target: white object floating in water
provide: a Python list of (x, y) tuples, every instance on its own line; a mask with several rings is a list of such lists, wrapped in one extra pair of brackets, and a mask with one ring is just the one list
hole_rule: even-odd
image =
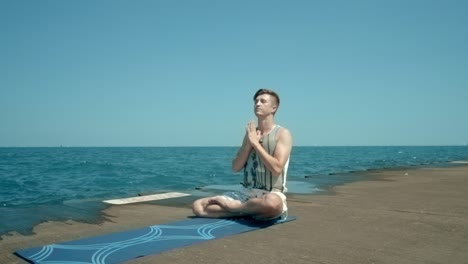
[(155, 194), (151, 195), (141, 196), (126, 198), (108, 200), (104, 200), (105, 203), (118, 205), (123, 204), (135, 203), (149, 201), (159, 200), (173, 198), (179, 197), (190, 196), (190, 194), (183, 193), (177, 192), (169, 192), (167, 193)]

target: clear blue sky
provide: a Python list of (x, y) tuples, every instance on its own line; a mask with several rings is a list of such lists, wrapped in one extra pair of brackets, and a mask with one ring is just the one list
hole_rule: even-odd
[(277, 90), (283, 100), (277, 115), (277, 122), (291, 130), (295, 145), (458, 145), (468, 143), (468, 1), (346, 1), (223, 1), (217, 0), (155, 1), (48, 1), (2, 0), (0, 4), (0, 146), (238, 146), (242, 140), (245, 124), (254, 117), (251, 97), (259, 87)]

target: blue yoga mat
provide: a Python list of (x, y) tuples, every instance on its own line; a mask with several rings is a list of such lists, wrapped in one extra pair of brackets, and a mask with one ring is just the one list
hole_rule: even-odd
[(160, 225), (150, 226), (138, 229), (104, 235), (72, 241), (20, 250), (14, 253), (18, 256), (32, 263), (118, 263), (129, 260), (148, 255), (155, 254), (165, 251), (209, 240), (223, 237), (267, 227), (276, 224), (294, 220), (295, 217), (289, 216), (286, 220), (280, 221), (260, 221), (252, 219), (226, 219), (196, 218)]

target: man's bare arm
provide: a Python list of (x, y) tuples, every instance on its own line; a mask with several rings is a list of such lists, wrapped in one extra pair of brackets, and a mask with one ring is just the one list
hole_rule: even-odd
[(252, 147), (249, 142), (246, 135), (243, 140), (243, 142), (241, 148), (240, 148), (232, 162), (232, 169), (235, 173), (236, 172), (240, 171), (244, 166), (247, 160)]

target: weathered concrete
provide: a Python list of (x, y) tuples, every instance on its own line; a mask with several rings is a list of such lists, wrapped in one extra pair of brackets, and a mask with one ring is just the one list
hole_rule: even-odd
[[(313, 263), (400, 263), (468, 263), (468, 166), (461, 165), (449, 168), (429, 168), (405, 170), (391, 170), (368, 173), (372, 180), (356, 182), (334, 188), (330, 194), (316, 195), (288, 196), (290, 214), (299, 217), (296, 221), (259, 230), (215, 240), (133, 260), (128, 263)], [(57, 222), (41, 224), (34, 229), (36, 234), (31, 236), (14, 235), (5, 237), (0, 242), (0, 263), (26, 263), (12, 254), (18, 249), (47, 244), (179, 220), (192, 214), (189, 206), (190, 200), (185, 200), (176, 207), (152, 203), (114, 206), (106, 210), (107, 220), (98, 225), (72, 222)]]

